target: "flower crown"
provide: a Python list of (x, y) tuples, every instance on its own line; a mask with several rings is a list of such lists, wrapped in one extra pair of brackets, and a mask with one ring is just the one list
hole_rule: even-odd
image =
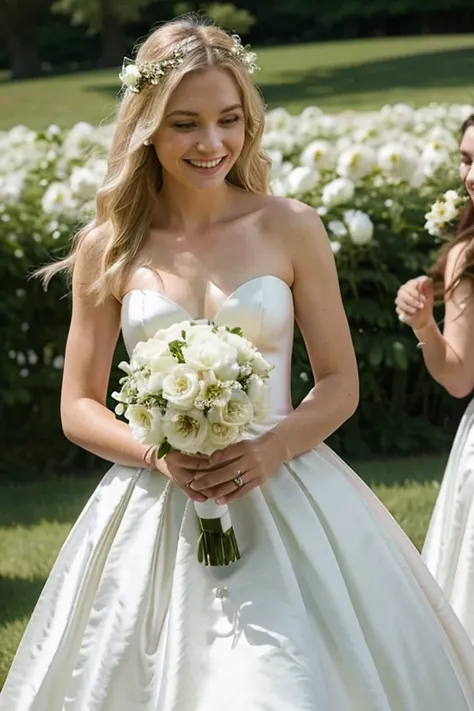
[[(134, 61), (125, 57), (119, 77), (123, 86), (129, 89), (134, 93), (139, 93), (145, 84), (157, 85), (170, 70), (179, 66), (183, 61), (194, 38), (187, 38), (177, 45), (169, 57), (158, 61)], [(225, 54), (236, 57), (240, 60), (249, 74), (254, 74), (259, 68), (256, 62), (256, 54), (250, 50), (250, 45), (243, 46), (240, 36), (235, 34), (231, 36), (233, 45), (231, 49), (213, 48), (216, 54)]]

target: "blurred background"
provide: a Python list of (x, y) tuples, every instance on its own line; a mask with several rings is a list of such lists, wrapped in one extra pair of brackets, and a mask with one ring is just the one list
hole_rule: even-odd
[[(459, 128), (474, 105), (474, 11), (471, 0), (321, 0), (316, 4), (300, 0), (238, 0), (234, 3), (202, 3), (150, 0), (0, 0), (0, 683), (7, 670), (30, 613), (61, 544), (107, 465), (66, 442), (59, 422), (59, 396), (70, 305), (67, 284), (57, 278), (45, 294), (39, 281), (27, 279), (33, 269), (66, 252), (73, 233), (93, 211), (94, 195), (103, 178), (119, 89), (118, 73), (124, 56), (132, 57), (136, 42), (159, 23), (188, 11), (200, 11), (230, 31), (236, 32), (257, 51), (261, 70), (256, 77), (268, 107), (264, 144), (273, 161), (272, 189), (276, 194), (294, 196), (316, 207), (325, 222), (336, 259), (360, 368), (362, 402), (357, 413), (330, 441), (382, 499), (417, 546), (421, 547), (452, 439), (466, 402), (452, 399), (428, 377), (413, 335), (396, 320), (393, 301), (400, 283), (426, 271), (440, 245), (454, 227), (458, 204), (450, 206), (451, 224), (443, 222), (443, 193), (458, 189), (460, 206), (464, 195), (457, 176)], [(293, 364), (293, 398), (296, 406), (313, 383), (302, 339), (296, 333)], [(111, 391), (117, 384), (116, 362), (125, 355), (120, 344), (111, 379)]]

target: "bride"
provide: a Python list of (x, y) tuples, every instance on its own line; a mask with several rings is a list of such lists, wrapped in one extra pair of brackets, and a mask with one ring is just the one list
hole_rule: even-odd
[[(354, 413), (358, 398), (357, 368), (330, 247), (316, 211), (298, 202), (268, 195), (269, 164), (261, 147), (265, 106), (251, 79), (256, 60), (238, 41), (217, 28), (184, 18), (156, 29), (121, 73), (126, 89), (119, 112), (105, 183), (97, 197), (97, 221), (80, 233), (69, 258), (46, 269), (46, 279), (65, 267), (73, 274), (73, 308), (66, 355), (61, 410), (64, 432), (73, 442), (114, 463), (90, 499), (61, 550), (23, 638), (0, 698), (0, 711), (287, 711), (474, 711), (474, 649), (409, 541), (373, 494), (322, 442)], [(187, 319), (214, 319), (218, 324), (239, 325), (272, 364), (270, 417), (252, 438), (208, 458), (171, 453), (163, 460), (131, 438), (129, 431), (105, 406), (113, 353), (121, 329), (128, 350), (160, 329)], [(229, 503), (243, 558), (229, 567), (207, 568), (196, 562), (197, 522), (192, 501), (223, 500)], [(315, 377), (315, 388), (294, 412), (290, 405), (290, 369), (294, 316), (304, 336)]]

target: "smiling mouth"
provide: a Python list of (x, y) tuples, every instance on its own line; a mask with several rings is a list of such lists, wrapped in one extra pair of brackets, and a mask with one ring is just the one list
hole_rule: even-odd
[(184, 159), (186, 163), (187, 163), (196, 168), (205, 169), (212, 169), (217, 167), (221, 164), (226, 160), (227, 156), (222, 156), (222, 157), (211, 160), (206, 161), (189, 159)]

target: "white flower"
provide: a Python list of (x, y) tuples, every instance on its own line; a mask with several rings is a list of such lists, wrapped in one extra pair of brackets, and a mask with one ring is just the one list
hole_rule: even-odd
[(331, 249), (334, 255), (337, 255), (339, 252), (341, 248), (341, 244), (340, 242), (336, 240), (331, 240), (330, 243)]
[(257, 351), (253, 356), (250, 362), (250, 366), (253, 373), (263, 378), (267, 378), (270, 373), (273, 370), (274, 366), (267, 361), (260, 352)]
[(300, 158), (300, 162), (302, 166), (306, 166), (310, 168), (325, 169), (329, 170), (335, 167), (336, 161), (333, 148), (327, 140), (318, 139), (309, 143), (303, 151)]
[(52, 362), (53, 367), (58, 370), (62, 370), (64, 366), (64, 357), (61, 355), (56, 355)]
[(133, 438), (143, 444), (161, 444), (162, 439), (161, 420), (161, 413), (159, 409), (155, 407), (147, 407), (143, 405), (136, 404), (127, 406), (125, 412), (125, 416), (128, 421)]
[(123, 67), (119, 77), (124, 85), (132, 90), (136, 90), (139, 84), (140, 80), (140, 72), (137, 66), (133, 64), (128, 65)]
[(376, 165), (377, 161), (377, 155), (373, 148), (363, 144), (354, 147), (343, 152), (339, 157), (337, 168), (337, 173), (342, 177), (357, 181), (371, 173)]
[(57, 215), (73, 215), (77, 207), (77, 203), (73, 196), (70, 188), (66, 183), (54, 182), (47, 189), (42, 199), (42, 209), (46, 214)]
[(369, 243), (373, 236), (374, 226), (369, 216), (361, 210), (347, 210), (344, 215), (344, 219), (348, 227), (349, 233), (351, 240), (354, 244), (359, 246)]
[(266, 416), (268, 411), (268, 386), (258, 375), (252, 375), (249, 379), (247, 389), (247, 395), (253, 407), (255, 418), (262, 421)]
[(203, 412), (197, 409), (192, 409), (186, 412), (179, 411), (172, 408), (168, 408), (163, 418), (163, 433), (171, 447), (179, 451), (192, 454), (200, 452), (208, 434), (209, 424)]
[(212, 370), (216, 377), (220, 380), (225, 381), (232, 380), (238, 377), (239, 373), (239, 365), (237, 361), (237, 350), (219, 338), (211, 335), (209, 338), (200, 342), (193, 343), (183, 348), (183, 355), (187, 364), (191, 367), (199, 371), (203, 371)]
[(318, 171), (307, 166), (298, 166), (288, 175), (286, 180), (287, 190), (289, 195), (299, 195), (313, 191), (320, 184), (321, 177)]
[(344, 178), (337, 178), (326, 185), (323, 190), (322, 195), (322, 201), (325, 206), (329, 208), (344, 204), (349, 202), (353, 199), (355, 192), (355, 185), (351, 180)]
[(251, 422), (254, 417), (254, 412), (252, 404), (246, 393), (240, 390), (234, 388), (231, 391), (229, 400), (224, 407), (220, 408), (215, 407), (210, 409), (208, 413), (208, 417), (211, 422), (221, 422), (226, 425), (233, 426), (244, 426)]
[(400, 144), (390, 143), (385, 145), (379, 150), (378, 157), (378, 162), (379, 166), (384, 173), (394, 178), (402, 180), (409, 180), (417, 166), (420, 159), (420, 154), (414, 149)]
[(162, 386), (163, 390), (163, 396), (175, 409), (186, 410), (192, 407), (195, 398), (199, 392), (199, 381), (197, 373), (187, 365), (182, 364), (177, 366), (164, 378)]
[(242, 366), (250, 363), (256, 352), (255, 348), (248, 340), (237, 334), (230, 332), (223, 328), (222, 336), (227, 343), (235, 349), (237, 356), (237, 361), (241, 367)]
[(215, 421), (209, 421), (208, 433), (206, 442), (201, 446), (200, 453), (205, 454), (210, 454), (216, 450), (223, 449), (237, 442), (241, 439), (241, 435), (242, 431), (240, 427), (235, 425), (227, 425), (217, 420)]
[(75, 167), (70, 178), (70, 186), (73, 193), (84, 202), (94, 198), (98, 189), (100, 186), (102, 175), (99, 171), (94, 171), (86, 167)]
[(347, 234), (347, 230), (346, 226), (342, 221), (338, 220), (333, 220), (328, 223), (328, 229), (334, 237), (339, 238), (345, 237)]

